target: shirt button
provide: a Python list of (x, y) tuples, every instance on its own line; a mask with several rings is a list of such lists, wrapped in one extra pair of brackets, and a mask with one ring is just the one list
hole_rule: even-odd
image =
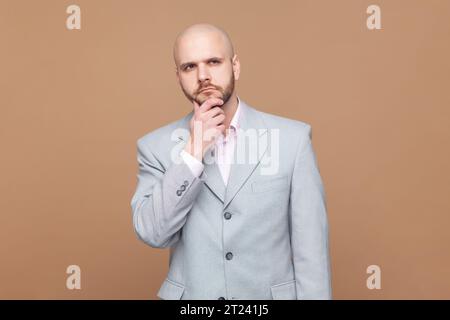
[(177, 196), (181, 196), (182, 192), (181, 190), (177, 190), (176, 192)]
[(183, 186), (188, 186), (189, 184), (189, 183), (186, 179), (183, 184), (185, 185)]
[(223, 297), (219, 297), (218, 300), (227, 300)]
[(230, 252), (229, 251), (226, 255), (226, 259), (229, 260), (231, 260), (233, 258), (233, 254)]
[(181, 185), (180, 187), (181, 191), (185, 191), (186, 190), (186, 186), (185, 185)]
[(231, 219), (231, 215), (232, 216), (230, 212), (225, 212), (224, 216), (226, 220), (227, 218), (227, 220)]

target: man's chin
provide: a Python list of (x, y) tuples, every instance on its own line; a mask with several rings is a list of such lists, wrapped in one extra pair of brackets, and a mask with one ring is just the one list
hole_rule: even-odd
[(207, 91), (209, 92), (200, 93), (197, 97), (196, 102), (200, 105), (202, 104), (209, 99), (216, 98), (223, 100), (223, 98), (222, 94), (214, 91)]

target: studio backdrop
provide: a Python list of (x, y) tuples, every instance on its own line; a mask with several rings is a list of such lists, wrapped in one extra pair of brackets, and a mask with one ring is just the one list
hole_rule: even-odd
[(326, 193), (330, 235), (333, 298), (340, 299), (450, 298), (450, 4), (447, 0), (257, 1), (86, 1), (24, 1), (0, 0), (0, 257), (0, 299), (154, 299), (168, 269), (169, 250), (151, 248), (138, 239), (133, 229), (130, 201), (137, 184), (136, 140), (145, 134), (186, 115), (193, 109), (177, 84), (171, 48), (178, 32), (193, 23), (204, 22), (215, 24), (229, 33), (241, 63), (241, 76), (237, 83), (238, 96), (259, 110), (309, 123), (312, 127), (312, 139)]

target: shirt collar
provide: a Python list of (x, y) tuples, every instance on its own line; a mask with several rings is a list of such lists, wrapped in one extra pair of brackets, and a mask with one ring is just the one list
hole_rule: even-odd
[(230, 127), (232, 127), (235, 131), (238, 127), (239, 129), (239, 118), (240, 104), (240, 100), (237, 96), (238, 102), (237, 108), (230, 123)]

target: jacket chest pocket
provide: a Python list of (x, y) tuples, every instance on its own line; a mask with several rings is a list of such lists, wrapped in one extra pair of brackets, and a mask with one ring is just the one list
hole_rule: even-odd
[(287, 189), (289, 185), (288, 182), (288, 177), (286, 176), (283, 176), (279, 177), (275, 177), (277, 178), (258, 180), (253, 182), (252, 185), (252, 192), (255, 193), (260, 193), (268, 191), (272, 191), (273, 192), (275, 191)]

